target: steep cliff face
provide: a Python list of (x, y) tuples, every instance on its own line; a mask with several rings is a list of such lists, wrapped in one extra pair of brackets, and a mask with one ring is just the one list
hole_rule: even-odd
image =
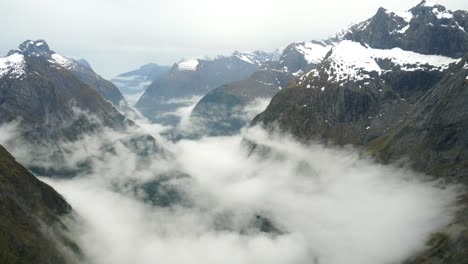
[(460, 182), (467, 181), (468, 169), (468, 138), (465, 132), (468, 125), (468, 110), (466, 104), (468, 100), (468, 55), (462, 61), (445, 74), (441, 81), (435, 85), (413, 105), (408, 113), (401, 117), (401, 123), (392, 125), (388, 131), (376, 140), (370, 142), (369, 149), (386, 162), (394, 161), (404, 157), (409, 158), (415, 168), (430, 174), (441, 175), (448, 177), (455, 177), (455, 181)]
[(60, 219), (72, 212), (70, 205), (56, 192), (49, 186), (40, 181), (16, 161), (4, 148), (0, 145), (0, 212), (0, 262), (7, 264), (27, 264), (31, 263), (46, 264), (57, 264), (74, 263), (80, 250), (73, 241), (68, 238), (67, 228)]

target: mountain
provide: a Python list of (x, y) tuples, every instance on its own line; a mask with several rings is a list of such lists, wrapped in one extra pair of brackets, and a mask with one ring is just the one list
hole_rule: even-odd
[[(274, 97), (267, 109), (253, 120), (252, 125), (261, 125), (270, 130), (278, 129), (289, 132), (303, 142), (318, 141), (341, 145), (354, 144), (384, 163), (401, 162), (442, 181), (466, 184), (468, 163), (466, 130), (468, 115), (466, 109), (468, 81), (467, 49), (468, 27), (466, 23), (468, 16), (466, 11), (451, 11), (442, 6), (423, 1), (404, 14), (397, 14), (381, 8), (374, 17), (352, 27), (324, 43), (333, 43), (333, 48), (316, 68), (297, 77)], [(467, 258), (468, 206), (465, 193), (460, 199), (460, 209), (452, 225), (431, 237), (427, 244), (428, 249), (406, 263), (464, 263)]]
[(340, 144), (364, 144), (374, 137), (379, 136), (389, 123), (398, 121), (401, 116), (408, 108), (412, 104), (430, 88), (442, 78), (443, 74), (452, 63), (456, 63), (457, 59), (436, 55), (424, 55), (396, 48), (388, 50), (368, 48), (355, 41), (344, 40), (335, 46), (328, 55), (316, 69), (312, 70), (291, 82), (289, 86), (274, 97), (266, 111), (256, 118), (255, 122), (261, 122), (266, 124), (277, 123), (283, 128), (290, 130), (300, 138), (322, 138)]
[(311, 42), (292, 43), (286, 47), (277, 61), (273, 61), (263, 64), (261, 68), (247, 79), (223, 85), (210, 92), (201, 99), (195, 107), (191, 115), (191, 122), (194, 124), (195, 134), (204, 135), (226, 135), (238, 133), (240, 129), (250, 122), (252, 118), (250, 114), (246, 112), (250, 106), (255, 107), (256, 102), (260, 99), (267, 100), (271, 99), (278, 91), (287, 86), (292, 79), (303, 72), (306, 72), (316, 67), (326, 55), (332, 47), (322, 42), (311, 41)]
[(246, 53), (236, 52), (230, 56), (219, 56), (212, 60), (195, 59), (191, 60), (187, 60), (173, 65), (169, 72), (162, 75), (148, 87), (137, 103), (136, 108), (151, 121), (166, 124), (177, 124), (180, 118), (170, 113), (178, 108), (190, 105), (193, 100), (188, 100), (196, 96), (202, 96), (220, 85), (245, 79), (257, 70), (261, 65), (267, 61), (277, 57), (276, 53), (271, 54), (258, 51), (259, 52)]
[(398, 157), (407, 156), (415, 168), (430, 174), (442, 174), (448, 177), (455, 177), (455, 181), (460, 182), (464, 181), (468, 183), (468, 178), (460, 176), (468, 174), (468, 135), (464, 132), (468, 125), (468, 110), (466, 104), (468, 100), (468, 54), (445, 74), (443, 78), (415, 103), (408, 113), (401, 117), (401, 122), (395, 124), (389, 128), (385, 134), (369, 143), (369, 149), (385, 162), (396, 161)]
[[(265, 112), (256, 117), (253, 124), (277, 124), (283, 129), (290, 131), (299, 138), (306, 139), (319, 138), (341, 144), (354, 144), (363, 145), (380, 136), (395, 122), (399, 122), (404, 114), (442, 78), (451, 65), (459, 61), (461, 57), (451, 57), (466, 52), (467, 44), (459, 45), (468, 35), (465, 23), (468, 13), (464, 11), (450, 11), (440, 5), (433, 5), (424, 1), (404, 14), (396, 14), (381, 8), (372, 18), (351, 27), (334, 38), (326, 41), (332, 48), (325, 58), (313, 69), (299, 76), (273, 98)], [(437, 34), (444, 34), (445, 43), (453, 43), (440, 48)], [(435, 34), (437, 30), (444, 32)]]
[[(28, 168), (42, 175), (57, 174), (68, 174), (67, 170), (61, 169), (65, 162), (66, 151), (62, 148), (62, 144), (79, 140), (84, 134), (98, 133), (107, 127), (115, 131), (124, 131), (135, 124), (120, 113), (110, 101), (104, 99), (95, 87), (89, 85), (76, 76), (90, 80), (89, 70), (84, 70), (83, 66), (49, 50), (47, 44), (43, 41), (27, 41), (20, 45), (20, 49), (9, 52), (8, 56), (0, 59), (0, 124), (5, 125), (13, 122), (18, 124), (18, 131), (7, 147), (21, 146), (25, 145), (31, 153), (28, 157), (34, 157), (33, 160), (21, 160)], [(51, 169), (43, 159), (48, 159), (53, 165)], [(148, 141), (143, 137), (139, 137), (143, 141)], [(149, 142), (149, 146), (154, 146), (153, 142)]]
[(10, 51), (6, 57), (0, 59), (0, 89), (1, 93), (0, 110), (0, 122), (5, 123), (21, 118), (21, 124), (28, 128), (25, 132), (31, 138), (51, 138), (64, 137), (68, 139), (73, 139), (77, 137), (77, 130), (85, 131), (93, 128), (90, 124), (85, 125), (86, 121), (77, 115), (75, 107), (98, 116), (100, 120), (109, 126), (114, 127), (122, 126), (125, 119), (97, 90), (83, 82), (75, 76), (76, 72), (85, 67), (49, 50), (45, 41), (27, 41), (20, 45), (18, 50)]
[(117, 76), (111, 79), (111, 82), (115, 84), (120, 90), (130, 104), (134, 105), (147, 87), (154, 81), (158, 78), (163, 74), (169, 71), (170, 67), (166, 66), (161, 66), (157, 64), (150, 63), (142, 66), (139, 69), (124, 73)]
[(20, 264), (25, 263), (50, 264), (75, 263), (71, 256), (79, 257), (80, 251), (76, 244), (68, 238), (67, 228), (61, 219), (72, 213), (72, 208), (54, 189), (40, 181), (12, 157), (3, 146), (0, 146), (0, 208), (1, 212), (0, 217), (0, 262), (6, 264)]
[(35, 40), (37, 41), (27, 40), (20, 45), (17, 50), (11, 50), (8, 54), (8, 56), (15, 54), (19, 54), (29, 58), (34, 57), (46, 59), (57, 67), (61, 67), (68, 70), (70, 72), (78, 79), (94, 89), (113, 104), (118, 107), (121, 103), (126, 102), (117, 87), (94, 72), (88, 62), (82, 59), (80, 60), (75, 60), (67, 58), (51, 50), (48, 45), (44, 40)]
[[(375, 16), (370, 19), (356, 25), (348, 30), (343, 37), (345, 39), (366, 43), (369, 47), (381, 49), (389, 49), (398, 47), (404, 50), (413, 51), (422, 54), (434, 54), (447, 56), (455, 58), (461, 57), (468, 52), (468, 27), (467, 16), (468, 12), (459, 10), (454, 12), (448, 10), (442, 5), (424, 1), (405, 13), (396, 13), (380, 8)], [(447, 39), (452, 40), (447, 43)]]

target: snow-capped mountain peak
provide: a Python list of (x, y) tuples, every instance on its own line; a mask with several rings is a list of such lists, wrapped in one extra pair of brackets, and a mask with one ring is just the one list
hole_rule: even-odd
[[(87, 66), (73, 59), (67, 58), (51, 50), (49, 46), (45, 40), (28, 40), (19, 45), (19, 47), (15, 50), (11, 50), (8, 54), (7, 58), (12, 56), (17, 59), (21, 56), (15, 56), (20, 54), (23, 58), (26, 57), (38, 57), (45, 58), (49, 62), (55, 67), (61, 67), (70, 70), (86, 71), (84, 68), (89, 67), (90, 70), (90, 66)], [(22, 64), (25, 64), (24, 60)]]

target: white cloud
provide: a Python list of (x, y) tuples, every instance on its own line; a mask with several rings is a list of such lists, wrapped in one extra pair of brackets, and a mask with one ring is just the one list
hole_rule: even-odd
[[(252, 128), (237, 136), (183, 140), (177, 143), (164, 143), (176, 159), (166, 162), (156, 160), (148, 167), (138, 169), (132, 153), (120, 148), (115, 155), (94, 163), (94, 173), (82, 178), (62, 181), (43, 179), (62, 193), (84, 220), (84, 226), (77, 226), (80, 245), (92, 263), (181, 263), (310, 263), (315, 260), (321, 263), (398, 263), (423, 248), (428, 236), (451, 221), (456, 192), (454, 187), (438, 188), (436, 183), (410, 170), (380, 165), (362, 158), (353, 150), (328, 148), (315, 144), (304, 146), (285, 135), (269, 135), (259, 128)], [(168, 208), (145, 204), (135, 192), (117, 191), (112, 182), (140, 182), (133, 187), (141, 189), (141, 184), (160, 177), (161, 173), (177, 169), (190, 175), (192, 180), (181, 184), (177, 180), (171, 184), (191, 201), (189, 206), (175, 204)], [(255, 231), (254, 224), (256, 214), (267, 218), (283, 233), (275, 235)], [(273, 154), (267, 156), (249, 155), (242, 142), (244, 138), (273, 149)]]

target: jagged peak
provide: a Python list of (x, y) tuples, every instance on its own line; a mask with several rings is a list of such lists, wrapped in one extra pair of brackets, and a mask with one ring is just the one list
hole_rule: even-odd
[(14, 53), (18, 53), (28, 57), (32, 56), (37, 57), (50, 57), (50, 55), (54, 53), (54, 52), (50, 50), (49, 46), (45, 40), (40, 39), (38, 40), (27, 40), (20, 44), (19, 47), (15, 50), (11, 50), (8, 54), (8, 56), (14, 54)]

